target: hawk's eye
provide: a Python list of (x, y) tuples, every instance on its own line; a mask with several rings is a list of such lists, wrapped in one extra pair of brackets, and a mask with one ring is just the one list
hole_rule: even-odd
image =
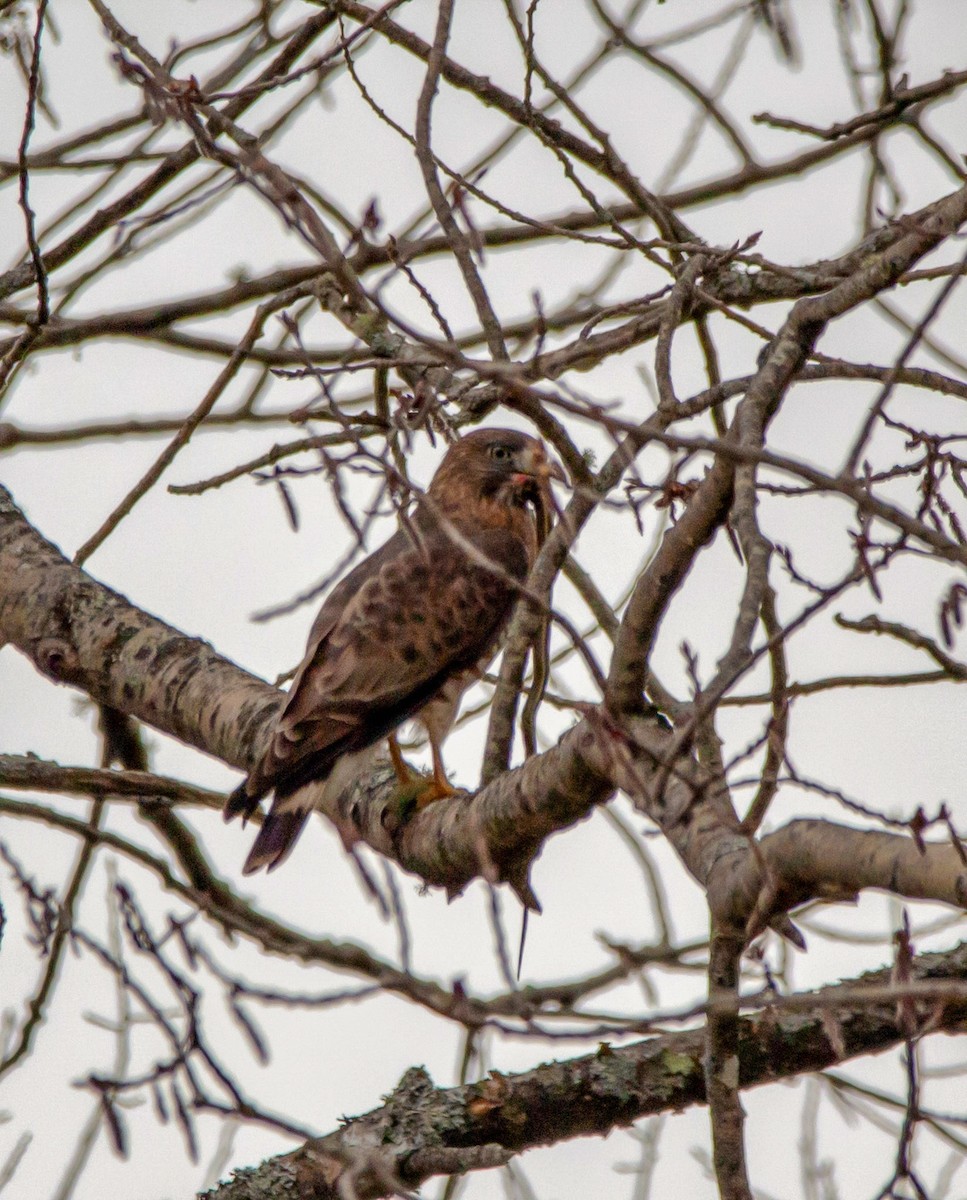
[(512, 457), (512, 452), (510, 448), (503, 444), (497, 443), (490, 446), (489, 451), (491, 458), (496, 462), (500, 463), (509, 462)]

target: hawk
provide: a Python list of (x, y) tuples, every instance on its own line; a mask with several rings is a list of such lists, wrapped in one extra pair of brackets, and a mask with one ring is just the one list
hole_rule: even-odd
[(243, 868), (244, 874), (278, 866), (290, 852), (313, 806), (305, 785), (326, 781), (323, 797), (340, 792), (365, 769), (381, 739), (388, 738), (392, 761), (402, 782), (412, 780), (396, 741), (396, 731), (408, 718), (417, 718), (428, 732), (434, 775), (417, 799), (420, 805), (454, 794), (447, 781), (440, 748), (455, 719), (461, 696), (492, 656), (550, 519), (549, 478), (565, 478), (539, 440), (518, 431), (488, 428), (470, 432), (449, 448), (424, 496), (399, 530), (336, 585), (313, 623), (305, 653), (264, 755), (226, 802), (225, 819), (251, 816), (264, 796), (274, 792), (273, 802)]

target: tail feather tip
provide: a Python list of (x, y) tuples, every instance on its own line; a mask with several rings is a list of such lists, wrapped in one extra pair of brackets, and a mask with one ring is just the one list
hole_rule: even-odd
[(227, 798), (223, 811), (223, 818), (226, 822), (230, 822), (237, 816), (242, 815), (244, 826), (258, 806), (258, 798), (251, 797), (246, 789), (247, 779), (235, 789)]
[(270, 812), (263, 822), (255, 841), (242, 869), (243, 875), (250, 875), (265, 867), (271, 871), (280, 865), (289, 855), (307, 818), (309, 809), (295, 809), (281, 812)]

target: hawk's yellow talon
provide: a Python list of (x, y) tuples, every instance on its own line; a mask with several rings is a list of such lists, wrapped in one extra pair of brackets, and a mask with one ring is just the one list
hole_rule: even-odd
[(397, 739), (394, 733), (388, 737), (388, 744), (390, 759), (399, 783), (404, 787), (419, 781), (421, 777), (411, 769), (404, 759)]
[(460, 790), (453, 788), (444, 778), (442, 782), (432, 777), (416, 797), (416, 807), (418, 811), (441, 799), (448, 799), (463, 794)]

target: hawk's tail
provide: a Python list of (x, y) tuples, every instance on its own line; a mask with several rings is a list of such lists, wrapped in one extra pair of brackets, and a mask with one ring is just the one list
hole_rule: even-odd
[(277, 798), (269, 814), (265, 817), (255, 841), (242, 869), (244, 875), (249, 875), (265, 867), (269, 870), (276, 868), (289, 856), (312, 808), (308, 806), (294, 804), (288, 796), (283, 802)]
[[(243, 874), (248, 875), (266, 867), (270, 870), (281, 864), (291, 851), (305, 823), (312, 806), (298, 802), (291, 793), (280, 794), (277, 785), (275, 798), (270, 811), (264, 818), (255, 841), (243, 867)], [(248, 779), (228, 796), (223, 810), (224, 820), (230, 821), (241, 814), (245, 824), (259, 807), (260, 797), (251, 795), (247, 789)]]
[[(259, 808), (260, 800), (269, 793), (274, 793), (270, 811), (264, 816), (259, 832), (243, 867), (243, 873), (247, 875), (265, 867), (271, 870), (280, 865), (290, 853), (314, 805), (310, 797), (319, 795), (318, 790), (306, 789), (308, 784), (323, 785), (333, 771), (332, 748), (328, 746), (324, 753), (309, 755), (286, 774), (271, 775), (261, 763), (239, 787), (232, 792), (225, 803), (224, 816), (226, 822), (241, 814), (245, 823)], [(336, 760), (348, 763), (355, 761), (353, 755), (344, 755)]]
[(237, 816), (242, 815), (244, 825), (258, 808), (260, 796), (251, 796), (247, 789), (248, 780), (247, 779), (232, 792), (227, 799), (223, 811), (223, 817), (226, 822), (233, 820)]

